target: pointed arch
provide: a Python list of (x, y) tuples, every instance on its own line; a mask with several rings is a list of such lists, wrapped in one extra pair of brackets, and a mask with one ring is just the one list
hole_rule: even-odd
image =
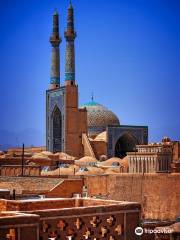
[(60, 110), (57, 105), (54, 108), (53, 113), (52, 111), (53, 127), (53, 152), (60, 152), (62, 149), (62, 115)]
[(128, 133), (124, 133), (117, 141), (115, 145), (115, 156), (120, 158), (124, 158), (125, 157), (127, 152), (130, 152), (135, 151), (136, 145), (138, 145), (138, 141), (132, 134)]

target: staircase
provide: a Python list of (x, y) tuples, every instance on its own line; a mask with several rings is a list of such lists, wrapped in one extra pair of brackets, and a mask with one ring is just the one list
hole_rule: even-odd
[(84, 154), (85, 156), (89, 156), (95, 158), (96, 158), (93, 150), (89, 140), (87, 136), (87, 134), (83, 133), (82, 136), (82, 143), (84, 147)]

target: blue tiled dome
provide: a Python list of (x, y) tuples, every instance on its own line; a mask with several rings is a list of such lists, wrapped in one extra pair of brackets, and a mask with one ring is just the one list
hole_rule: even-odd
[(104, 106), (94, 101), (90, 101), (82, 106), (82, 107), (86, 107), (87, 111), (88, 125), (88, 130), (90, 135), (98, 134), (101, 132), (105, 131), (107, 126), (110, 125), (120, 125), (119, 119), (118, 118), (114, 113)]

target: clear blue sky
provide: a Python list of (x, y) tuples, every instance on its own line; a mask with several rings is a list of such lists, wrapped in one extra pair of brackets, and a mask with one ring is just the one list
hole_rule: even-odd
[[(118, 115), (122, 124), (149, 125), (150, 141), (160, 141), (165, 134), (175, 140), (180, 140), (180, 8), (180, 0), (73, 0), (75, 11), (75, 25), (77, 33), (76, 46), (76, 79), (79, 86), (80, 105), (90, 100), (91, 92), (94, 91), (96, 101), (108, 107)], [(0, 113), (0, 144), (19, 142), (19, 145), (23, 140), (26, 144), (45, 145), (45, 91), (49, 85), (51, 50), (49, 42), (52, 26), (52, 15), (56, 7), (60, 14), (60, 31), (62, 36), (65, 29), (68, 1), (64, 0), (1, 0), (0, 5), (1, 12), (0, 19)], [(63, 36), (63, 41), (61, 45), (61, 83), (64, 82), (65, 41)]]

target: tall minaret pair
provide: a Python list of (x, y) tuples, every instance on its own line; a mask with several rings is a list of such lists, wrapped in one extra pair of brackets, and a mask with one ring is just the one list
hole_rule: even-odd
[[(65, 74), (65, 81), (66, 85), (74, 85), (75, 83), (75, 56), (74, 41), (76, 37), (76, 33), (74, 30), (74, 12), (73, 7), (71, 1), (68, 10), (67, 24), (67, 28), (65, 32), (66, 46), (66, 53)], [(62, 40), (59, 34), (59, 16), (57, 12), (58, 11), (56, 11), (53, 16), (53, 32), (51, 37), (50, 38), (50, 42), (52, 46), (52, 52), (51, 73), (51, 79), (50, 83), (51, 83), (50, 87), (51, 89), (55, 89), (60, 87), (60, 53), (59, 46)]]

